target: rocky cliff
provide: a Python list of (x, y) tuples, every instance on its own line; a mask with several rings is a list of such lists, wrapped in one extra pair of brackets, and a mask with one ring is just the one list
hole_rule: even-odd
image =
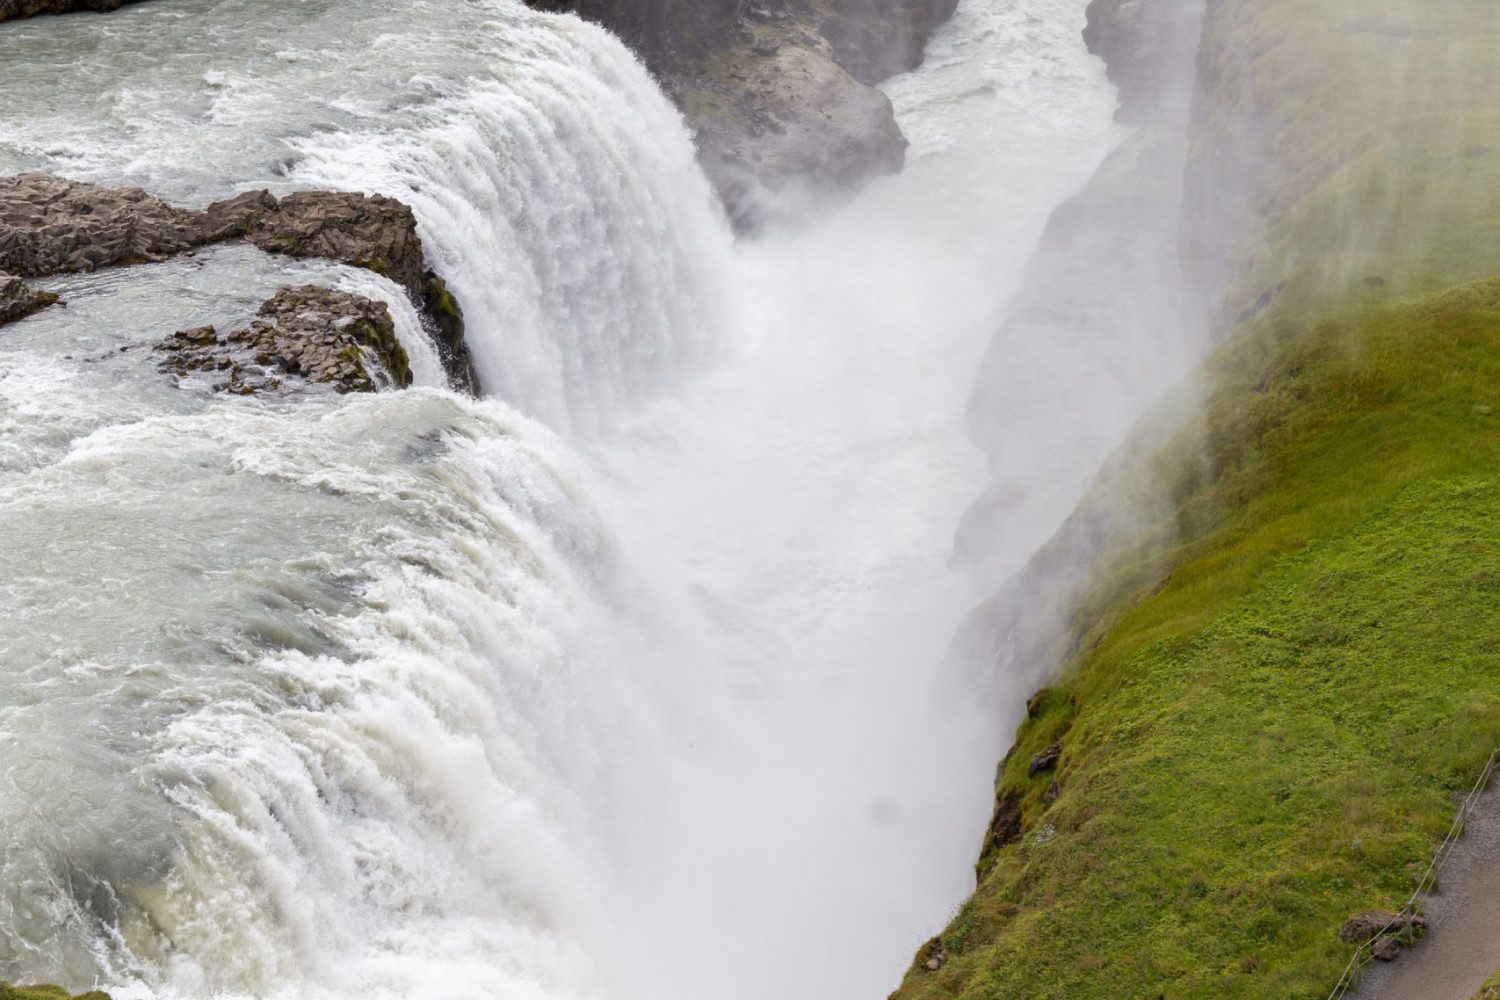
[[(986, 656), (990, 670), (1044, 685), (1025, 707), (1014, 747), (997, 774), (993, 820), (982, 836), (976, 891), (954, 921), (920, 951), (897, 997), (1047, 998), (1327, 996), (1352, 952), (1338, 932), (1352, 914), (1399, 907), (1452, 815), (1451, 790), (1469, 784), (1500, 738), (1500, 630), (1488, 610), (1500, 572), (1500, 428), (1495, 423), (1500, 337), (1500, 12), (1467, 0), (1353, 6), (1334, 0), (1214, 0), (1190, 62), (1192, 92), (1181, 152), (1174, 264), (1189, 316), (1219, 345), (1200, 372), (1143, 419), (1103, 471), (1085, 503), (1023, 573), (974, 614), (961, 644)], [(1180, 101), (1156, 53), (1181, 31), (1168, 0), (1097, 0), (1090, 8), (1090, 43), (1109, 58), (1125, 118), (1149, 123)], [(1067, 280), (1066, 258), (1044, 247), (1042, 274)], [(1060, 231), (1103, 190), (1096, 185), (1053, 223)], [(978, 538), (995, 527), (978, 514), (967, 528)]]
[(704, 164), (735, 224), (743, 230), (796, 215), (808, 201), (851, 191), (870, 178), (902, 169), (906, 146), (889, 101), (874, 85), (920, 64), (929, 35), (954, 12), (958, 0), (614, 0), (530, 0), (541, 9), (572, 10), (606, 25), (634, 47), (673, 95), (695, 133)]

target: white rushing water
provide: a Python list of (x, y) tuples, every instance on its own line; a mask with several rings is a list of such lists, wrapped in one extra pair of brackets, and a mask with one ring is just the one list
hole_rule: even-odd
[[(641, 68), (599, 29), (493, 2), (158, 0), (105, 17), (22, 22), (0, 28), (0, 61), (21, 97), (0, 108), (0, 171), (40, 168), (202, 203), (248, 187), (336, 187), (390, 193), (414, 205), (431, 262), (459, 293), (488, 401), (447, 394), (400, 292), (372, 275), (231, 246), (165, 264), (48, 281), (70, 304), (7, 328), (0, 340), (0, 821), (0, 978), (106, 985), (122, 996), (477, 997), (655, 1000), (879, 997), (967, 891), (1002, 732), (966, 700), (945, 701), (932, 682), (956, 624), (980, 594), (948, 561), (955, 526), (986, 474), (962, 427), (971, 380), (1050, 209), (1079, 186), (1113, 141), (1112, 96), (1079, 38), (1084, 0), (965, 0), (921, 69), (888, 85), (913, 146), (908, 169), (805, 230), (732, 248), (678, 119)], [(168, 331), (234, 320), (292, 280), (330, 280), (391, 302), (423, 388), (356, 399), (232, 400), (169, 384), (145, 357)]]

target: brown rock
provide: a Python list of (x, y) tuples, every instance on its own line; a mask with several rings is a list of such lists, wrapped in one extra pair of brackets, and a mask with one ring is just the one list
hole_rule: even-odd
[(0, 179), (0, 270), (26, 277), (90, 270), (105, 266), (162, 260), (201, 244), (198, 213), (170, 205), (136, 188), (107, 188), (38, 173), (27, 173)]
[(465, 342), (462, 312), (442, 281), (424, 269), (422, 245), (410, 207), (392, 198), (348, 192), (300, 192), (278, 199), (266, 191), (250, 191), (211, 205), (204, 213), (177, 207), (135, 188), (112, 188), (36, 173), (0, 178), (0, 271), (29, 277), (160, 260), (205, 244), (243, 237), (266, 251), (297, 257), (322, 257), (375, 271), (397, 282), (426, 317), (454, 386), (464, 391), (478, 392), (478, 383)]
[(411, 377), (407, 355), (399, 343), (386, 305), (351, 293), (313, 285), (282, 288), (258, 310), (257, 318), (246, 327), (221, 337), (212, 326), (176, 332), (156, 346), (168, 356), (160, 362), (160, 369), (181, 377), (196, 373), (227, 372), (227, 379), (214, 384), (215, 390), (237, 394), (253, 394), (288, 389), (287, 379), (296, 377), (304, 383), (328, 384), (340, 393), (376, 391), (384, 383), (398, 388), (410, 385)]
[(23, 318), (60, 301), (59, 297), (52, 293), (32, 290), (18, 278), (12, 275), (0, 273), (0, 325)]

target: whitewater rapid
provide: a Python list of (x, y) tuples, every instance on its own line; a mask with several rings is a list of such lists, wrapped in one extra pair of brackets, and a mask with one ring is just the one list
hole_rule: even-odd
[[(201, 204), (249, 187), (336, 187), (389, 193), (413, 205), (431, 262), (460, 296), (487, 401), (454, 397), (401, 291), (369, 273), (228, 246), (164, 264), (45, 281), (70, 304), (7, 328), (0, 340), (0, 595), (0, 978), (104, 986), (123, 998), (429, 996), (665, 1000), (880, 996), (972, 885), (971, 864), (989, 807), (988, 777), (1006, 736), (970, 700), (933, 683), (956, 625), (982, 593), (949, 559), (954, 528), (987, 474), (963, 427), (970, 382), (1051, 208), (1079, 187), (1119, 134), (1109, 122), (1113, 96), (1079, 38), (1084, 0), (965, 0), (920, 70), (887, 86), (913, 145), (908, 170), (800, 230), (733, 247), (677, 115), (633, 57), (599, 29), (508, 3), (158, 0), (105, 17), (35, 20), (0, 29), (0, 59), (24, 96), (0, 109), (0, 172), (40, 168)], [(331, 281), (390, 303), (420, 387), (358, 399), (231, 400), (170, 386), (142, 356), (168, 331), (233, 320), (293, 279)]]

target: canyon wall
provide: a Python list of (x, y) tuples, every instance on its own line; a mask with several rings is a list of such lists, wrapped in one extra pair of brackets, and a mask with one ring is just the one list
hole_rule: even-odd
[[(920, 950), (897, 998), (1324, 997), (1351, 956), (1345, 921), (1366, 911), (1398, 909), (1453, 815), (1451, 791), (1469, 785), (1500, 738), (1500, 633), (1489, 610), (1500, 565), (1497, 396), (1500, 356), (1500, 9), (1468, 0), (1351, 5), (1331, 0), (1213, 0), (1207, 3), (1186, 106), (1164, 79), (1159, 51), (1180, 37), (1181, 4), (1095, 0), (1088, 37), (1121, 87), (1121, 119), (1149, 123), (1115, 158), (1147, 139), (1154, 115), (1180, 107), (1186, 114), (1178, 181), (1175, 235), (1165, 286), (1212, 354), (1198, 372), (1163, 397), (1104, 466), (1085, 501), (1019, 577), (974, 614), (957, 646), (988, 671), (966, 679), (982, 693), (1019, 676), (1041, 687), (1025, 707), (995, 704), (997, 726), (1021, 720), (1014, 748), (998, 770), (992, 824), (982, 835), (976, 892), (948, 927)], [(987, 369), (977, 390), (980, 442), (994, 442), (1004, 401)], [(1001, 524), (1002, 496), (975, 507), (958, 547), (980, 546)], [(1112, 318), (1081, 313), (1107, 350)], [(1044, 245), (1038, 274), (1067, 274)]]

